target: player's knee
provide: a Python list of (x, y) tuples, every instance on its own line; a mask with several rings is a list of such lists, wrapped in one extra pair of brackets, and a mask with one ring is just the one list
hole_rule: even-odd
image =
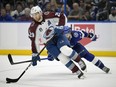
[(71, 60), (63, 54), (61, 52), (58, 56), (58, 59), (65, 65)]
[(72, 73), (76, 73), (74, 72), (78, 71), (79, 68), (74, 64), (72, 60), (71, 60), (66, 56), (64, 54), (60, 53), (58, 56), (58, 58), (66, 67), (72, 71)]
[(88, 52), (84, 55), (84, 58), (90, 62), (92, 62), (94, 60), (95, 56), (92, 54)]
[(74, 58), (78, 56), (77, 52), (71, 48), (67, 46), (64, 46), (60, 48), (61, 53), (62, 53), (70, 58)]

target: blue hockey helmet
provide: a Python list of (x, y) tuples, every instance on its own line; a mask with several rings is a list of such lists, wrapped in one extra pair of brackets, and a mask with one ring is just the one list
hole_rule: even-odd
[(71, 33), (72, 30), (71, 27), (67, 26), (64, 26), (63, 34), (64, 32), (64, 34)]

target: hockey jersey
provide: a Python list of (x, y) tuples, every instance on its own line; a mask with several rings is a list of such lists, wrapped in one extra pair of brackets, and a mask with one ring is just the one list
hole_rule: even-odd
[(71, 33), (72, 37), (70, 41), (71, 46), (72, 46), (76, 45), (78, 41), (79, 41), (83, 38), (88, 36), (88, 33), (80, 30), (76, 30), (78, 31), (72, 31)]
[(43, 36), (47, 29), (52, 26), (57, 26), (55, 25), (61, 26), (65, 25), (65, 24), (67, 21), (66, 16), (64, 14), (60, 13), (49, 12), (45, 12), (44, 14), (43, 12), (43, 20), (40, 22), (35, 22), (37, 21), (33, 20), (28, 30), (29, 37), (31, 41), (32, 52), (34, 53), (38, 53), (40, 50), (40, 44), (46, 43), (47, 41)]

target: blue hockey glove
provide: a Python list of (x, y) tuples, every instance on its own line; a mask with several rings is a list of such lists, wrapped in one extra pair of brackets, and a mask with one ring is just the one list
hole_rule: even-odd
[(49, 52), (48, 55), (48, 59), (49, 61), (53, 61), (54, 59), (54, 58)]
[(92, 33), (89, 33), (88, 35), (88, 39), (89, 37), (92, 41), (96, 41), (98, 37), (96, 37), (98, 36)]
[(37, 65), (37, 60), (41, 61), (40, 60), (40, 56), (38, 56), (38, 53), (33, 53), (32, 56), (32, 65), (35, 66)]

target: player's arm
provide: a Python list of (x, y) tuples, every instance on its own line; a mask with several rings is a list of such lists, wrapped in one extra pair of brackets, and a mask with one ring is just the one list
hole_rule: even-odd
[(96, 35), (93, 33), (88, 33), (82, 30), (78, 30), (77, 32), (79, 36), (77, 37), (81, 39), (80, 40), (85, 37), (89, 38), (93, 41), (95, 41), (97, 39), (97, 35)]
[(73, 36), (74, 36), (76, 41), (78, 41), (88, 36), (88, 33), (85, 32), (81, 30), (76, 30), (78, 31), (72, 31)]
[(65, 14), (58, 12), (45, 12), (44, 14), (45, 18), (49, 19), (50, 18), (51, 18), (55, 21), (53, 22), (57, 24), (56, 25), (60, 26), (64, 26), (67, 22), (67, 18)]
[[(59, 13), (61, 15), (56, 17), (60, 17), (59, 18), (58, 26), (64, 26), (67, 22), (67, 18), (65, 14), (61, 13)], [(57, 15), (58, 13), (54, 14)]]
[[(35, 27), (31, 26), (28, 31), (29, 37), (31, 41), (31, 45), (32, 55), (32, 64), (33, 66), (37, 65), (37, 60), (41, 61), (40, 60), (40, 58), (41, 57), (37, 56), (39, 51), (40, 51), (39, 40), (38, 42), (39, 39), (37, 35), (38, 35), (38, 30), (37, 30), (33, 28)], [(35, 30), (37, 31), (34, 31)]]

